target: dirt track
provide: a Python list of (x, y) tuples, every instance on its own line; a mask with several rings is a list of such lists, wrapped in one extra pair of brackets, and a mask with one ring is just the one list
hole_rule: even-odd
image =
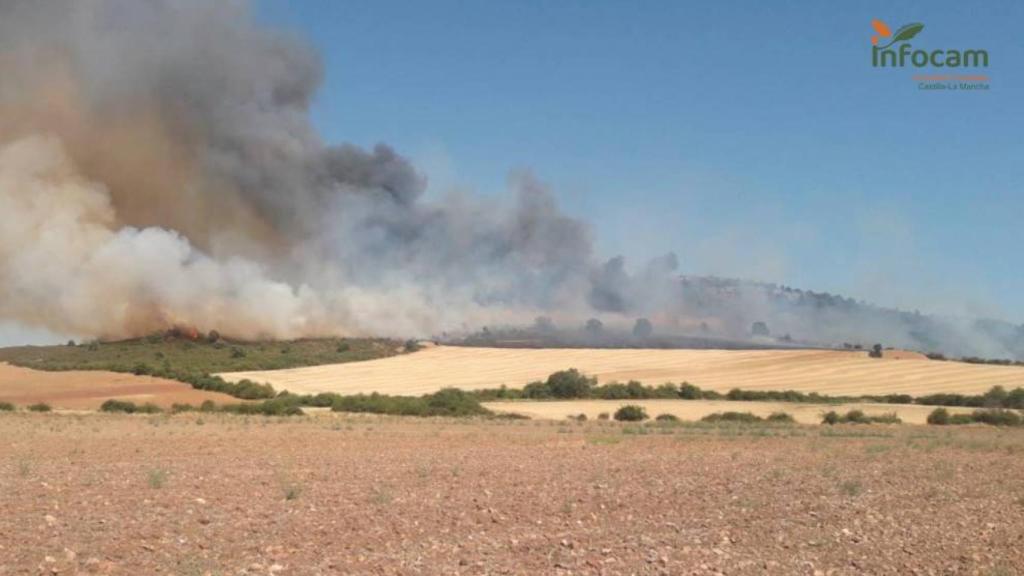
[(648, 430), (608, 423), (484, 423), (343, 417), (282, 420), (220, 416), (29, 415), (0, 413), (0, 482), (4, 508), (0, 518), (0, 575), (26, 574), (211, 575), (444, 574), (640, 574), (705, 575), (1024, 574), (1024, 436), (1018, 430), (869, 427), (762, 429), (685, 427)]
[(912, 353), (901, 353), (898, 358), (871, 359), (863, 352), (788, 350), (756, 351), (592, 349), (510, 349), (449, 347), (439, 346), (411, 354), (364, 362), (273, 371), (223, 374), (230, 381), (246, 378), (298, 393), (334, 392), (345, 393), (376, 392), (396, 394), (424, 394), (446, 387), (469, 389), (522, 386), (531, 381), (545, 379), (551, 372), (574, 367), (598, 378), (600, 382), (637, 380), (649, 384), (687, 381), (706, 389), (726, 391), (732, 388), (813, 391), (836, 395), (903, 393), (916, 395), (942, 392), (981, 393), (998, 384), (1010, 388), (1024, 385), (1024, 368), (932, 361)]
[(115, 372), (89, 371), (45, 372), (0, 363), (0, 400), (22, 406), (43, 402), (55, 408), (78, 409), (97, 409), (103, 401), (114, 398), (142, 403), (150, 402), (166, 408), (175, 403), (189, 403), (197, 405), (208, 399), (218, 403), (237, 403), (238, 399), (222, 394), (195, 390), (190, 385), (175, 381)]

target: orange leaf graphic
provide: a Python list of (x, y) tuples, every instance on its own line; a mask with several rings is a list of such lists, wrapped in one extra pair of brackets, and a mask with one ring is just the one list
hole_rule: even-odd
[(888, 26), (882, 21), (878, 19), (873, 19), (871, 23), (874, 28), (881, 36), (888, 37), (892, 34)]

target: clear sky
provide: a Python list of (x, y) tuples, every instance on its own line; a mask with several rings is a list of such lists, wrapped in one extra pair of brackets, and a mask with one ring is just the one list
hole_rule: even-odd
[[(503, 193), (510, 169), (528, 168), (550, 185), (567, 211), (591, 222), (602, 255), (624, 254), (633, 262), (675, 250), (686, 273), (712, 273), (773, 281), (925, 311), (984, 314), (1024, 323), (1024, 284), (1021, 223), (1024, 212), (1024, 127), (1022, 90), (1024, 2), (643, 2), (579, 0), (494, 2), (375, 2), (256, 0), (258, 19), (297, 31), (322, 51), (326, 77), (313, 116), (326, 141), (371, 145), (383, 140), (412, 158), (431, 179), (432, 193), (457, 187), (485, 194)], [(896, 27), (918, 21), (926, 27), (910, 44), (923, 48), (987, 49), (990, 61), (990, 90), (983, 92), (921, 91), (911, 77), (921, 69), (872, 69), (870, 43), (873, 17)]]
[[(685, 272), (747, 277), (836, 292), (911, 309), (992, 315), (1024, 323), (1021, 222), (1024, 209), (1022, 90), (1024, 3), (1014, 2), (628, 2), (624, 1), (376, 2), (257, 0), (258, 19), (297, 30), (322, 51), (326, 77), (313, 117), (325, 139), (370, 145), (383, 140), (415, 160), (438, 193), (455, 186), (485, 194), (502, 193), (510, 170), (527, 167), (551, 185), (566, 210), (592, 223), (602, 255), (625, 254), (633, 263), (670, 250), (679, 254)], [(870, 43), (873, 17), (895, 27), (914, 21), (926, 26), (910, 44), (925, 48), (984, 48), (990, 53), (989, 92), (921, 91), (911, 77), (918, 69), (872, 69)]]

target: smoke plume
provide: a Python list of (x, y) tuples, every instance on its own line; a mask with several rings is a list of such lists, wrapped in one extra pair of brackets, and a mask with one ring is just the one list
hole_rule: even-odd
[[(680, 279), (676, 257), (667, 255), (630, 274), (622, 259), (597, 260), (587, 225), (562, 213), (546, 188), (528, 173), (517, 176), (509, 199), (489, 200), (454, 194), (437, 201), (424, 199), (425, 180), (401, 154), (382, 144), (370, 149), (321, 142), (307, 114), (323, 73), (317, 54), (298, 38), (255, 25), (246, 3), (199, 0), (2, 0), (0, 12), (0, 319), (61, 333), (106, 338), (131, 337), (181, 324), (240, 338), (286, 338), (323, 335), (425, 336), (445, 331), (470, 331), (485, 325), (528, 324), (540, 314), (577, 326), (593, 314), (628, 327), (638, 316), (650, 316), (657, 331), (747, 338), (752, 321), (762, 321), (803, 341), (871, 340), (964, 350), (976, 329), (863, 309), (745, 285)], [(985, 342), (986, 350), (1008, 351), (1007, 338), (1020, 340), (1022, 331), (1001, 324)]]
[(308, 121), (308, 106), (322, 75), (317, 56), (296, 38), (255, 27), (244, 4), (179, 1), (83, 0), (48, 2), (14, 0), (0, 5), (0, 209), (0, 316), (64, 332), (111, 337), (137, 335), (178, 323), (244, 337), (379, 333), (420, 335), (473, 323), (512, 320), (523, 310), (567, 306), (586, 280), (591, 248), (586, 226), (561, 214), (546, 190), (529, 176), (520, 177), (511, 206), (462, 197), (431, 204), (421, 198), (426, 183), (405, 158), (383, 144), (371, 150), (322, 144)]

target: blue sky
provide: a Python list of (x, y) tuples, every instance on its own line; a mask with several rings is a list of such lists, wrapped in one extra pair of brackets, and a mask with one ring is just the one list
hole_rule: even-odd
[[(314, 108), (314, 123), (328, 142), (386, 143), (412, 158), (430, 178), (432, 194), (457, 188), (490, 195), (504, 193), (510, 169), (529, 169), (550, 185), (566, 211), (591, 222), (601, 255), (625, 254), (634, 264), (671, 250), (679, 255), (684, 272), (748, 277), (843, 294), (910, 309), (995, 316), (1024, 323), (1024, 284), (1020, 224), (1024, 208), (1024, 120), (1021, 113), (1024, 43), (1019, 42), (1024, 5), (1016, 2), (860, 2), (629, 2), (560, 0), (556, 2), (376, 2), (256, 0), (255, 13), (262, 22), (293, 29), (321, 51), (327, 76)], [(871, 18), (881, 18), (894, 28), (912, 21), (926, 24), (912, 45), (923, 48), (984, 48), (991, 56), (988, 92), (930, 92), (918, 90), (913, 69), (873, 69), (870, 64)]]

